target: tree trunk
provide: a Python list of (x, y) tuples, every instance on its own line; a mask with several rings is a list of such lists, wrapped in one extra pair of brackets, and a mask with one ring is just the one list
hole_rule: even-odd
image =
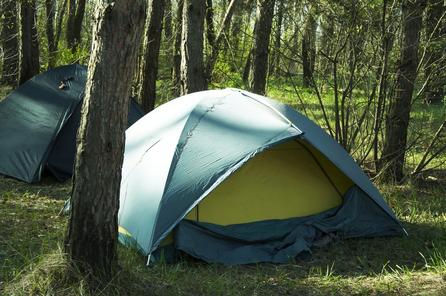
[(46, 16), (46, 31), (48, 47), (48, 68), (51, 68), (55, 66), (57, 50), (57, 47), (55, 43), (55, 34), (54, 26), (56, 7), (55, 8), (56, 2), (55, 0), (45, 0)]
[(394, 37), (392, 33), (387, 30), (387, 23), (388, 15), (387, 17), (388, 1), (384, 0), (382, 5), (381, 24), (381, 64), (378, 69), (377, 74), (379, 81), (378, 98), (376, 104), (374, 115), (373, 132), (374, 132), (372, 144), (373, 152), (373, 158), (375, 166), (375, 171), (378, 172), (381, 170), (381, 165), (378, 154), (379, 154), (379, 149), (378, 145), (382, 122), (384, 117), (384, 109), (386, 101), (388, 84), (388, 78), (389, 56), (393, 46), (393, 41)]
[(85, 10), (86, 0), (79, 0), (77, 4), (76, 14), (75, 14), (73, 22), (73, 43), (71, 48), (73, 52), (75, 52), (81, 42), (81, 36), (83, 17), (84, 19)]
[(254, 40), (251, 67), (250, 88), (252, 92), (260, 94), (265, 94), (266, 83), (266, 79), (268, 71), (268, 58), (269, 42), (271, 31), (275, 0), (257, 0), (257, 12), (255, 29), (254, 34)]
[(402, 5), (402, 23), (403, 21), (401, 51), (396, 78), (396, 83), (395, 98), (391, 103), (386, 125), (386, 129), (383, 153), (383, 160), (384, 164), (382, 174), (383, 181), (393, 181), (400, 182), (403, 178), (403, 170), (407, 140), (407, 132), (412, 102), (412, 95), (417, 75), (418, 57), (418, 52), (423, 10), (425, 6), (425, 1), (413, 1), (405, 0)]
[(72, 260), (77, 263), (84, 272), (93, 270), (93, 277), (102, 276), (111, 279), (117, 257), (116, 253), (118, 228), (117, 220), (122, 162), (123, 158), (125, 130), (127, 121), (129, 98), (132, 78), (145, 15), (145, 0), (103, 0), (97, 2), (93, 27), (93, 38), (92, 51), (88, 67), (88, 75), (82, 109), (82, 114), (77, 141), (77, 157), (71, 202), (72, 207), (65, 247)]
[(252, 59), (253, 49), (251, 48), (248, 53), (245, 64), (244, 63), (242, 78), (243, 82), (247, 85), (249, 81), (248, 82), (251, 71), (251, 67)]
[(62, 26), (63, 20), (68, 2), (68, 0), (63, 0), (63, 2), (58, 12), (57, 21), (56, 33), (55, 38), (55, 43), (57, 49), (59, 42), (62, 31)]
[(240, 33), (242, 29), (244, 12), (246, 11), (245, 6), (245, 1), (241, 0), (236, 1), (234, 11), (230, 25), (230, 27), (227, 31), (223, 37), (226, 39), (224, 45), (226, 42), (230, 42), (234, 55), (235, 62), (230, 64), (232, 72), (236, 72), (241, 68), (241, 64), (239, 62), (243, 56), (243, 52), (240, 48), (240, 41), (242, 37)]
[(280, 58), (280, 52), (282, 33), (282, 26), (284, 10), (284, 0), (278, 0), (277, 15), (277, 19), (275, 31), (274, 42), (274, 49), (272, 57), (269, 71), (270, 75), (273, 75), (278, 76), (280, 68), (279, 66)]
[(206, 28), (207, 26), (206, 32), (207, 40), (208, 44), (211, 49), (214, 47), (215, 39), (215, 32), (214, 25), (213, 21), (214, 17), (213, 5), (212, 0), (206, 0), (206, 16), (205, 14), (206, 22)]
[(75, 43), (74, 30), (74, 22), (76, 14), (76, 0), (67, 0), (69, 1), (68, 6), (68, 14), (66, 28), (66, 36), (67, 46), (72, 49)]
[(2, 18), (2, 24), (1, 37), (3, 52), (3, 67), (1, 75), (1, 82), (14, 87), (18, 81), (19, 58), (18, 21), (18, 8), (16, 0), (3, 0), (1, 10), (3, 12), (3, 16), (0, 14)]
[(162, 27), (165, 4), (165, 0), (151, 0), (149, 6), (149, 14), (146, 23), (146, 29), (144, 39), (144, 52), (142, 62), (140, 67), (141, 71), (140, 78), (141, 76), (141, 83), (139, 92), (139, 96), (142, 102), (143, 110), (148, 113), (154, 109), (156, 97), (156, 83), (158, 68), (158, 62), (160, 45), (161, 41)]
[(36, 0), (22, 0), (20, 6), (21, 4), (21, 29), (22, 33), (21, 56), (21, 67), (19, 83), (21, 84), (25, 82), (34, 76), (39, 73), (39, 47), (37, 31), (36, 24)]
[(206, 4), (204, 0), (184, 0), (182, 28), (181, 61), (181, 84), (181, 95), (187, 94), (203, 90), (205, 89), (205, 82), (203, 60), (203, 35), (205, 11)]
[(446, 64), (444, 60), (446, 42), (443, 37), (446, 37), (446, 31), (441, 23), (445, 12), (446, 7), (443, 0), (429, 0), (426, 13), (426, 37), (428, 41), (426, 52), (424, 67), (424, 71), (427, 81), (424, 92), (424, 101), (429, 104), (441, 104), (445, 94), (444, 91), (444, 84), (446, 76), (444, 73), (444, 67)]
[(166, 38), (170, 45), (170, 43), (172, 39), (172, 0), (165, 0), (165, 5), (164, 22), (163, 26), (164, 30), (164, 34)]
[(313, 9), (309, 9), (307, 19), (305, 23), (302, 44), (302, 54), (303, 76), (303, 87), (310, 87), (313, 76), (314, 67), (315, 61), (315, 53), (316, 49), (315, 48), (316, 30), (317, 24), (314, 15)]
[(181, 53), (182, 20), (183, 10), (183, 0), (179, 0), (177, 9), (176, 14), (175, 38), (173, 52), (173, 66), (172, 70), (173, 92), (173, 96), (176, 97), (180, 96), (180, 81)]
[(330, 14), (322, 15), (321, 22), (321, 38), (320, 45), (321, 43), (320, 50), (324, 53), (320, 57), (320, 71), (325, 78), (332, 72), (331, 65), (329, 61), (325, 56), (332, 56), (333, 45), (335, 37), (334, 34), (335, 25), (333, 20), (334, 16)]

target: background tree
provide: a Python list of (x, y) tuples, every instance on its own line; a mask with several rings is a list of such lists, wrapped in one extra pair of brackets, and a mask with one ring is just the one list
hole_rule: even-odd
[(172, 75), (173, 89), (172, 93), (174, 97), (178, 97), (181, 92), (180, 82), (181, 70), (181, 52), (182, 34), (182, 30), (183, 8), (184, 0), (178, 0), (176, 12), (175, 24), (176, 22), (175, 31), (175, 36), (173, 48), (172, 63)]
[(87, 271), (91, 268), (96, 276), (101, 274), (110, 279), (117, 259), (116, 250), (118, 228), (117, 221), (119, 202), (119, 194), (124, 145), (124, 140), (132, 75), (135, 66), (138, 47), (142, 33), (145, 14), (145, 0), (102, 0), (97, 2), (93, 30), (92, 54), (89, 61), (87, 82), (80, 126), (78, 131), (77, 156), (71, 201), (72, 207), (65, 247), (72, 260), (81, 263), (82, 270)]
[(69, 0), (69, 6), (67, 23), (66, 32), (66, 37), (68, 46), (74, 53), (81, 41), (82, 24), (85, 12), (86, 0), (74, 0)]
[(266, 79), (268, 71), (269, 41), (271, 31), (275, 0), (257, 0), (257, 12), (253, 46), (252, 51), (250, 86), (251, 91), (260, 94), (264, 94), (266, 86)]
[(165, 0), (151, 0), (149, 4), (148, 14), (144, 39), (143, 46), (144, 49), (143, 58), (140, 65), (141, 73), (140, 75), (141, 79), (141, 83), (139, 93), (139, 98), (141, 99), (143, 110), (146, 112), (150, 112), (155, 107), (156, 93), (156, 83), (158, 71), (158, 61), (162, 32), (163, 19), (165, 4)]
[(422, 15), (426, 4), (426, 0), (419, 0), (413, 1), (407, 0), (402, 3), (402, 24), (403, 22), (402, 35), (401, 54), (399, 60), (396, 81), (395, 93), (394, 98), (391, 102), (390, 108), (386, 124), (386, 131), (383, 152), (383, 157), (386, 164), (383, 168), (382, 174), (383, 180), (400, 182), (404, 176), (403, 171), (407, 140), (407, 134), (412, 103), (412, 96), (417, 75), (419, 42), (422, 22)]
[(269, 68), (269, 73), (272, 74), (276, 74), (277, 77), (278, 75), (279, 69), (280, 55), (280, 50), (282, 34), (282, 27), (284, 12), (284, 0), (277, 0), (276, 3), (277, 9), (274, 38), (274, 45), (272, 53), (272, 56)]
[(302, 55), (303, 77), (303, 86), (310, 87), (311, 83), (313, 79), (313, 74), (315, 65), (316, 51), (316, 33), (317, 25), (315, 17), (316, 11), (314, 5), (308, 7), (308, 12), (306, 18), (305, 24), (303, 29), (302, 46)]
[(0, 18), (2, 19), (2, 27), (0, 37), (1, 37), (3, 53), (3, 66), (1, 76), (1, 82), (15, 87), (18, 81), (19, 57), (19, 43), (18, 20), (18, 8), (17, 1), (13, 0), (4, 0), (0, 2), (1, 8)]
[(205, 90), (205, 83), (203, 59), (203, 35), (205, 11), (206, 4), (205, 0), (184, 0), (183, 8), (182, 27), (181, 60), (181, 73), (180, 77), (181, 93), (183, 95), (198, 91)]
[(426, 85), (424, 91), (424, 99), (426, 103), (438, 104), (442, 102), (444, 95), (444, 83), (446, 75), (444, 73), (446, 66), (445, 50), (446, 44), (444, 40), (446, 33), (446, 25), (442, 25), (445, 21), (446, 6), (442, 0), (429, 0), (427, 5), (425, 21), (425, 36), (427, 39), (425, 52), (424, 73), (426, 77)]
[(21, 50), (20, 73), (19, 83), (21, 84), (33, 77), (35, 75), (39, 73), (40, 66), (39, 61), (39, 43), (36, 24), (37, 13), (36, 0), (24, 0), (20, 2), (21, 18)]
[(46, 22), (46, 31), (48, 47), (48, 68), (54, 67), (56, 60), (57, 48), (55, 34), (55, 22), (56, 4), (56, 0), (45, 0)]

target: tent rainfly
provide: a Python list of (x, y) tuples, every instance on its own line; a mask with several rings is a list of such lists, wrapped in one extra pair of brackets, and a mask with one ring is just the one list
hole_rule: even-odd
[[(56, 178), (62, 181), (71, 177), (75, 158), (76, 136), (80, 121), (80, 114), (87, 74), (87, 67), (74, 64), (51, 69), (30, 79), (8, 95), (0, 104), (0, 173), (30, 183), (39, 181), (44, 169), (48, 169)], [(129, 110), (128, 122), (129, 126), (144, 115), (136, 103), (132, 100)]]
[(120, 199), (119, 228), (121, 242), (135, 246), (153, 261), (164, 251), (164, 257), (179, 250), (202, 260), (227, 264), (243, 264), (261, 262), (286, 262), (335, 235), (344, 238), (398, 235), (404, 233), (404, 229), (375, 187), (347, 152), (317, 125), (293, 109), (268, 98), (236, 89), (202, 91), (184, 96), (162, 105), (142, 118), (127, 130)]

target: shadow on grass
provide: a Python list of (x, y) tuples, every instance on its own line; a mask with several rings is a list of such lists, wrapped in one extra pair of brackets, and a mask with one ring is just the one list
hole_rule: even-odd
[(0, 201), (4, 196), (8, 194), (31, 195), (50, 198), (56, 200), (66, 200), (69, 196), (71, 188), (71, 180), (61, 183), (51, 176), (47, 175), (43, 176), (40, 182), (31, 184), (8, 177), (0, 175)]

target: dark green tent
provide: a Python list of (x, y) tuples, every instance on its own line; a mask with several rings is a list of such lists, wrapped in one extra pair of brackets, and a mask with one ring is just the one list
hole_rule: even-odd
[[(29, 183), (39, 181), (44, 169), (48, 169), (56, 178), (62, 181), (71, 177), (75, 155), (76, 135), (80, 120), (80, 114), (87, 74), (87, 67), (74, 64), (51, 69), (34, 77), (9, 94), (0, 104), (0, 174), (10, 176)], [(132, 100), (129, 112), (128, 122), (129, 126), (138, 120), (143, 114), (137, 104)]]

